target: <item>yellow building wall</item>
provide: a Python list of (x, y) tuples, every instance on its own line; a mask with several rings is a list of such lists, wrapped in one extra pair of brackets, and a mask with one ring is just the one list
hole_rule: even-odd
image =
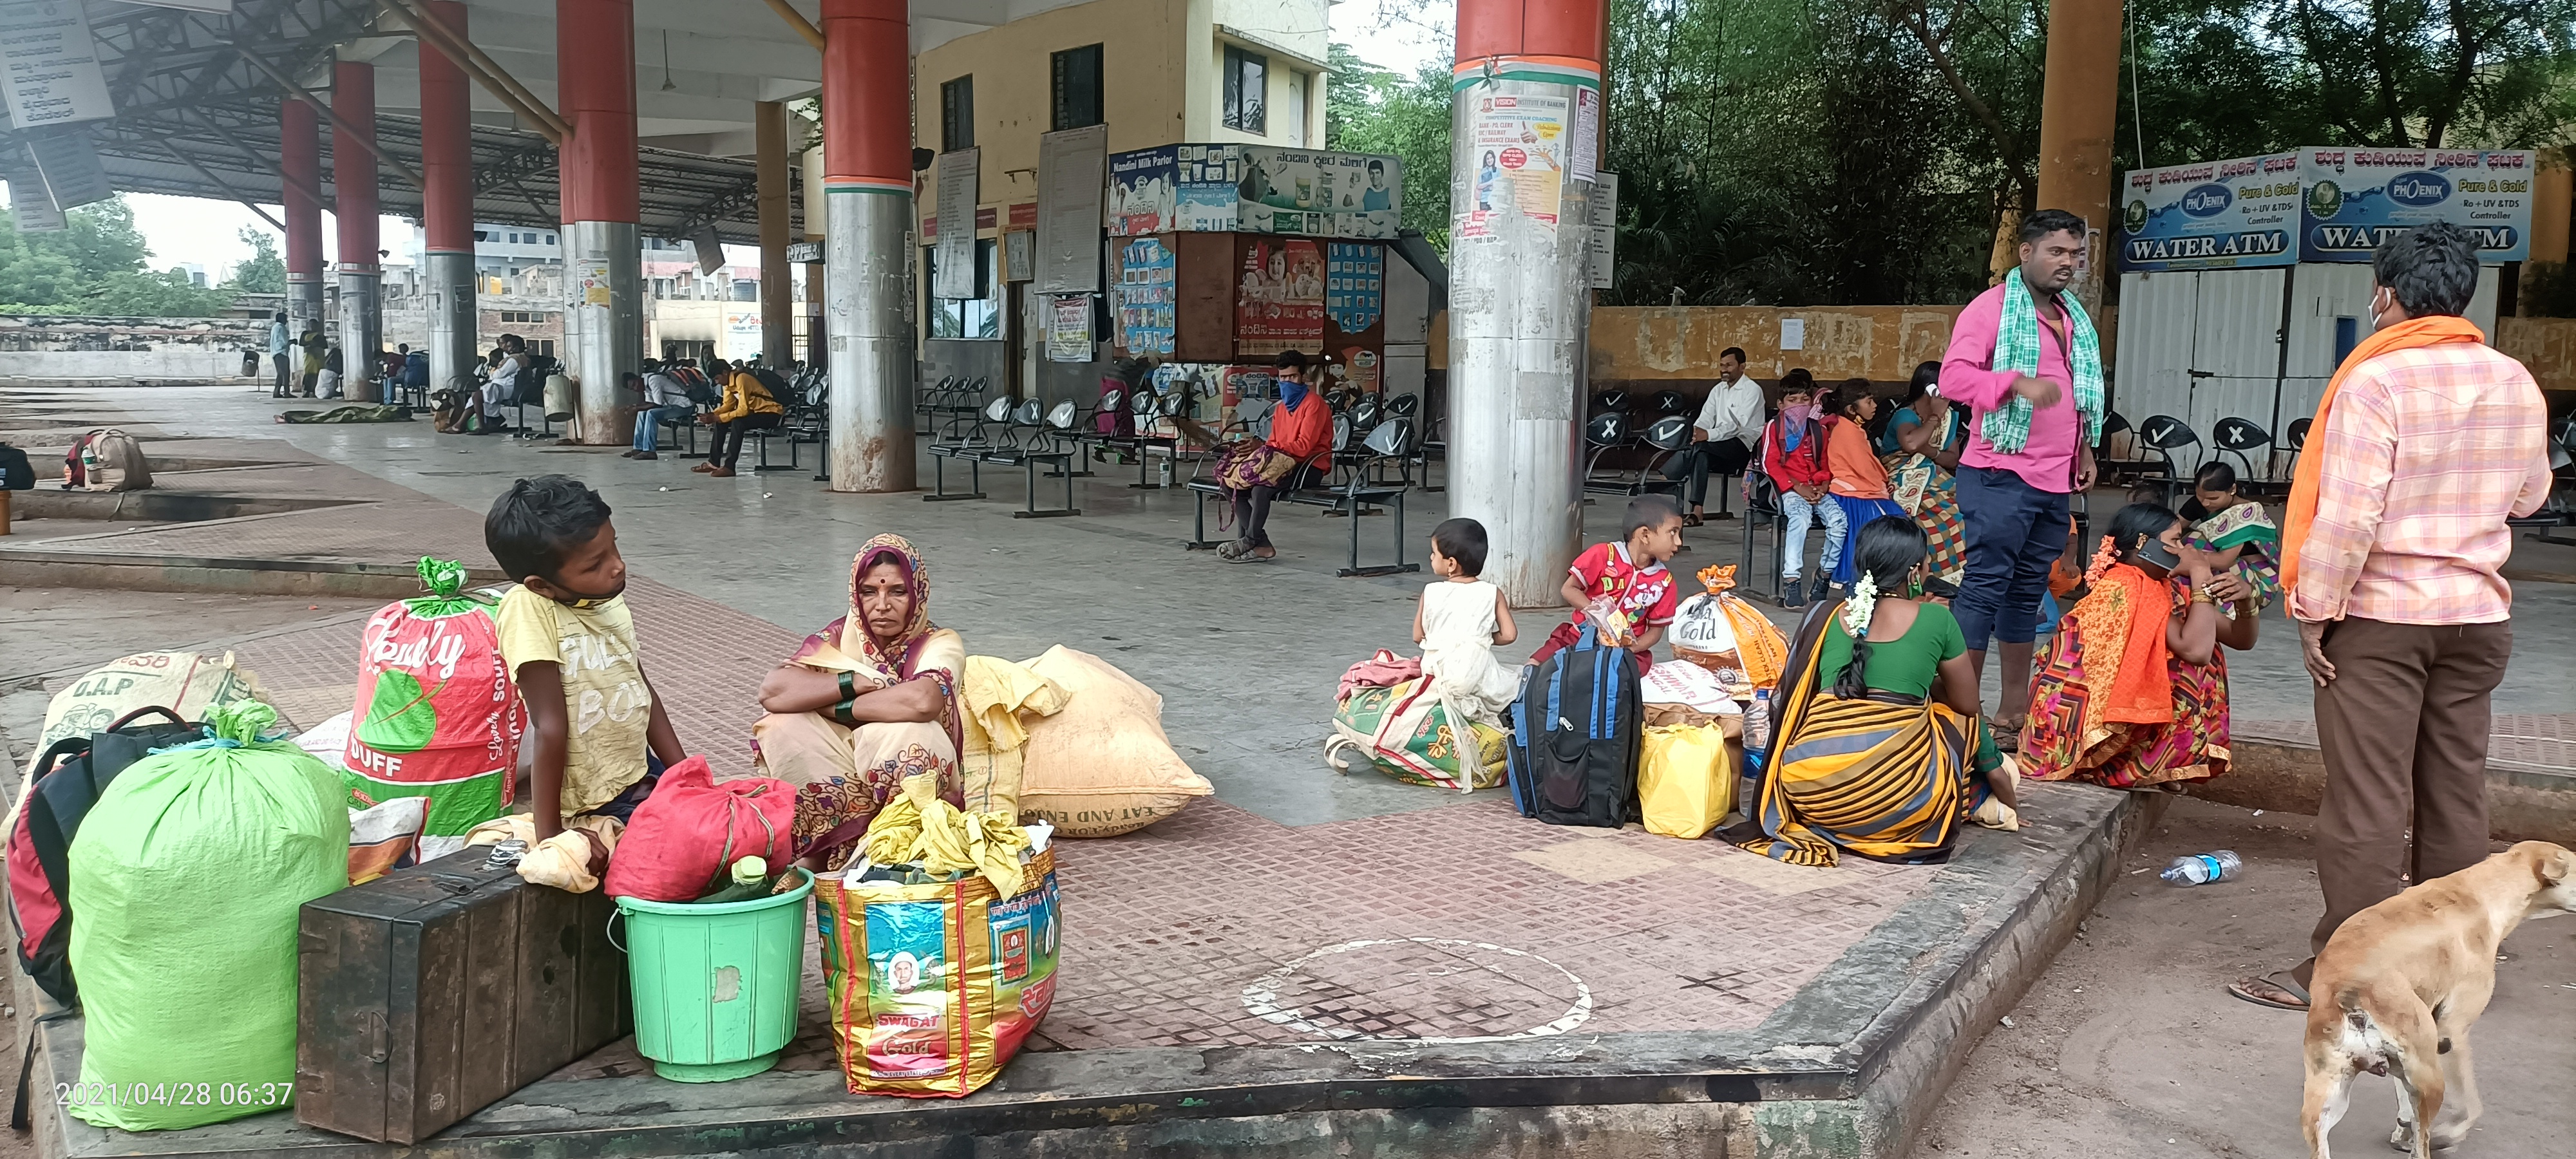
[(2522, 362), (2542, 388), (2549, 390), (2576, 390), (2576, 319), (2506, 317), (2497, 319), (2493, 345), (2500, 351)]
[[(995, 207), (1036, 200), (1039, 137), (1052, 129), (1052, 53), (1102, 43), (1103, 107), (1111, 153), (1186, 140), (1185, 45), (1194, 42), (1187, 32), (1189, 6), (1164, 0), (1097, 0), (1048, 11), (953, 40), (916, 57), (916, 145), (935, 150), (941, 146), (941, 85), (963, 76), (974, 76), (975, 143), (980, 149), (978, 205)], [(918, 214), (932, 217), (938, 199), (935, 167), (925, 174)]]

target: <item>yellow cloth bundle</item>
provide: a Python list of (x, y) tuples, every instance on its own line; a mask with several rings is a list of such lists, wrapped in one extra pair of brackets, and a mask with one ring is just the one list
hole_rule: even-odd
[(1029, 735), (1022, 715), (1051, 716), (1063, 710), (1070, 696), (1062, 686), (1021, 664), (986, 656), (968, 656), (958, 687), (965, 706), (961, 758), (964, 804), (970, 812), (998, 812), (1017, 816), (1025, 760), (1024, 747)]
[(1019, 854), (1031, 846), (1029, 836), (1010, 813), (966, 813), (939, 798), (936, 773), (923, 773), (905, 780), (900, 795), (883, 806), (871, 823), (865, 842), (866, 859), (877, 865), (915, 865), (929, 874), (943, 874), (967, 870), (977, 871), (1002, 898), (1018, 895), (1024, 875)]
[(466, 847), (493, 845), (510, 838), (530, 844), (516, 869), (524, 880), (574, 893), (587, 893), (600, 887), (601, 878), (587, 870), (592, 848), (584, 832), (594, 835), (612, 857), (625, 825), (612, 818), (586, 814), (567, 819), (561, 832), (542, 843), (536, 841), (532, 815), (519, 812), (485, 822), (468, 831)]

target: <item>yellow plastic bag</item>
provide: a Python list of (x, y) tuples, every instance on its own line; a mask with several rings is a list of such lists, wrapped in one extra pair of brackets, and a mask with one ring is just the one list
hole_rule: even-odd
[(1721, 725), (1647, 727), (1643, 731), (1637, 784), (1645, 829), (1650, 833), (1695, 840), (1711, 830), (1733, 809), (1737, 779), (1731, 766)]
[(1039, 1024), (1052, 1004), (1059, 949), (1059, 902), (1051, 850), (1024, 865), (1023, 889), (1001, 898), (982, 875), (934, 884), (850, 883), (827, 877), (816, 882), (816, 925), (827, 983), (835, 1043), (851, 1093), (960, 1098), (992, 1082)]

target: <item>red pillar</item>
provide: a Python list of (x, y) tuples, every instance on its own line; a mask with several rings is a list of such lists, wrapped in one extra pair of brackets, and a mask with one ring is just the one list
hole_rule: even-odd
[(825, 34), (823, 109), (826, 189), (854, 186), (911, 193), (913, 186), (911, 162), (912, 141), (908, 19), (906, 0), (824, 0), (821, 26)]
[(381, 321), (377, 160), (368, 147), (374, 144), (375, 96), (372, 63), (341, 61), (335, 64), (332, 99), (334, 120), (332, 153), (338, 250), (337, 274), (340, 291), (337, 332), (342, 353), (343, 381), (349, 397), (361, 401), (379, 401), (383, 397), (368, 385), (381, 377), (376, 357), (381, 347)]
[(571, 130), (560, 149), (564, 254), (579, 297), (566, 312), (565, 365), (579, 392), (571, 434), (585, 444), (625, 443), (631, 436), (631, 413), (621, 410), (620, 383), (639, 368), (643, 343), (633, 0), (558, 0), (558, 110)]
[(1494, 57), (1532, 59), (1558, 57), (1598, 75), (1606, 58), (1605, 0), (1459, 0), (1456, 21), (1456, 59), (1460, 67)]
[[(424, 181), (424, 284), (430, 304), (429, 333), (430, 382), (436, 387), (470, 376), (478, 339), (472, 210), (471, 97), (467, 76), (446, 55), (424, 40), (418, 52)], [(462, 37), (468, 32), (466, 6), (458, 0), (426, 0), (427, 16)]]
[(825, 34), (823, 105), (826, 233), (825, 346), (830, 383), (827, 445), (831, 489), (846, 492), (904, 491), (918, 486), (911, 418), (915, 345), (905, 320), (907, 247), (913, 220), (912, 101), (908, 63), (908, 14), (906, 0), (824, 0), (821, 25)]
[(283, 174), (281, 201), (286, 231), (285, 254), (288, 282), (287, 304), (291, 329), (299, 339), (307, 323), (320, 323), (324, 273), (322, 257), (318, 122), (318, 111), (298, 97), (285, 97), (281, 106), (280, 166)]
[(560, 150), (563, 182), (562, 217), (567, 223), (590, 221), (639, 223), (633, 0), (557, 0), (560, 114), (573, 131)]
[(332, 100), (334, 115), (332, 158), (339, 267), (344, 272), (375, 274), (379, 269), (378, 162), (366, 146), (374, 144), (375, 97), (372, 63), (342, 61), (335, 64)]

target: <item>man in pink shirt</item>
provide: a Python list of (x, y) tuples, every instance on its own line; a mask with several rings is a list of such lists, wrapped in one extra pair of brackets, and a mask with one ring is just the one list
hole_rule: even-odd
[(2085, 246), (2086, 223), (2064, 210), (2041, 210), (2020, 224), (2019, 266), (1960, 312), (1942, 365), (1937, 393), (1971, 413), (1970, 436), (1957, 471), (1956, 493), (1967, 540), (1966, 571), (1953, 607), (1981, 678), (1989, 639), (2001, 641), (2001, 704), (1993, 719), (1996, 740), (2009, 747), (2027, 717), (2034, 634), (2051, 565), (2066, 549), (2072, 492), (2089, 489), (2096, 475), (2092, 444), (2098, 438), (2102, 416), (2100, 352), (2090, 322), (2074, 299), (2064, 296)]

